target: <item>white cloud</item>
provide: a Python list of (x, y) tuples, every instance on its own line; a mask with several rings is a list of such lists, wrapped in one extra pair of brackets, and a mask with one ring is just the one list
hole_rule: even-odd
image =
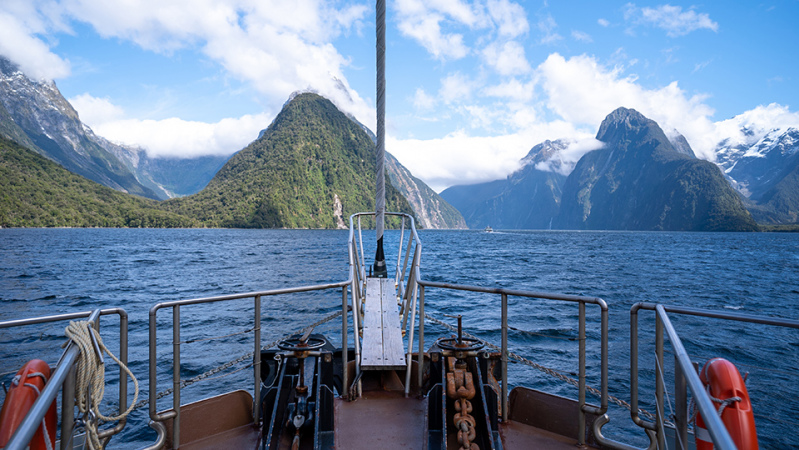
[(459, 33), (442, 31), (442, 22), (449, 28), (450, 23), (455, 26), (462, 25), (469, 27), (475, 26), (481, 19), (476, 12), (465, 3), (455, 0), (438, 0), (434, 1), (410, 0), (399, 0), (395, 4), (398, 14), (398, 27), (402, 34), (415, 40), (437, 59), (459, 59), (465, 57), (469, 52), (469, 48), (465, 45), (463, 35)]
[(68, 99), (69, 103), (76, 109), (82, 122), (94, 128), (106, 123), (115, 121), (123, 118), (124, 114), (124, 110), (120, 107), (113, 104), (109, 98), (100, 98), (94, 97), (87, 93), (85, 93)]
[(548, 122), (538, 121), (517, 132), (494, 136), (472, 136), (464, 130), (453, 132), (442, 138), (422, 140), (416, 139), (398, 139), (392, 136), (387, 137), (387, 149), (416, 176), (424, 180), (430, 187), (439, 192), (447, 187), (458, 184), (471, 184), (501, 179), (519, 168), (522, 159), (534, 145), (548, 139), (552, 140), (567, 136), (573, 136), (580, 139), (590, 137), (587, 133), (576, 130), (572, 124), (559, 120)]
[(606, 144), (597, 140), (593, 137), (582, 137), (582, 138), (570, 140), (567, 148), (557, 153), (547, 160), (536, 164), (535, 168), (539, 170), (559, 173), (567, 177), (572, 172), (576, 164), (582, 156), (590, 151), (596, 150), (601, 148)]
[(484, 88), (483, 92), (486, 96), (510, 99), (525, 102), (530, 100), (533, 98), (534, 90), (534, 82), (524, 83), (517, 79), (513, 78), (505, 82)]
[(445, 103), (449, 103), (462, 102), (471, 98), (474, 85), (474, 81), (468, 77), (458, 72), (459, 73), (454, 73), (441, 80), (441, 87), (439, 91), (439, 95)]
[(640, 8), (631, 3), (625, 6), (624, 11), (624, 15), (626, 20), (639, 24), (650, 24), (666, 31), (668, 36), (673, 37), (683, 36), (700, 29), (708, 29), (714, 32), (718, 30), (718, 23), (712, 21), (707, 13), (698, 13), (692, 9), (685, 11), (679, 6), (665, 5), (661, 5), (654, 8), (646, 7)]
[(402, 34), (415, 40), (437, 59), (459, 59), (464, 57), (470, 52), (464, 43), (463, 34), (452, 33), (446, 34), (442, 32), (440, 24), (444, 17), (436, 14), (427, 14), (420, 16), (416, 16), (402, 20), (398, 26)]
[(574, 39), (578, 41), (589, 43), (593, 42), (593, 40), (589, 34), (581, 31), (575, 30), (573, 30), (571, 34)]
[(66, 76), (69, 65), (57, 56), (37, 36), (71, 31), (70, 24), (79, 22), (91, 25), (101, 37), (130, 41), (146, 50), (167, 54), (180, 49), (197, 49), (222, 66), (230, 76), (250, 84), (270, 103), (283, 102), (293, 91), (311, 88), (331, 99), (341, 108), (353, 114), (369, 126), (374, 122), (373, 110), (347, 83), (342, 70), (349, 63), (331, 43), (333, 39), (353, 28), (360, 28), (368, 8), (364, 5), (338, 7), (324, 0), (297, 0), (290, 2), (279, 0), (141, 0), (134, 2), (118, 2), (103, 0), (46, 1), (4, 0), (0, 9), (0, 52), (17, 62), (33, 76), (56, 78)]
[(547, 15), (539, 20), (537, 26), (539, 30), (543, 35), (540, 39), (540, 44), (552, 44), (563, 39), (560, 35), (556, 32), (558, 26), (555, 20), (551, 15)]
[(501, 75), (513, 75), (525, 73), (530, 71), (530, 66), (526, 58), (524, 47), (516, 41), (509, 41), (502, 44), (494, 43), (488, 46), (484, 49), (482, 54), (485, 61)]
[(18, 64), (23, 73), (34, 79), (45, 79), (49, 80), (67, 77), (70, 73), (70, 66), (68, 62), (51, 52), (48, 46), (40, 39), (34, 36), (39, 30), (29, 28), (23, 19), (0, 11), (0, 54)]
[(597, 21), (598, 24), (603, 27), (608, 27), (610, 24), (611, 23), (607, 20), (603, 18), (599, 18)]
[(621, 106), (635, 109), (656, 122), (665, 130), (677, 129), (686, 137), (699, 157), (714, 160), (713, 143), (707, 141), (707, 136), (714, 128), (710, 118), (715, 111), (704, 103), (706, 97), (702, 95), (690, 96), (678, 86), (677, 81), (656, 89), (645, 89), (637, 82), (636, 76), (623, 76), (621, 68), (605, 68), (595, 58), (584, 55), (567, 59), (554, 52), (537, 69), (547, 100), (547, 107), (567, 121), (579, 125), (597, 127), (607, 114)]
[(529, 25), (524, 8), (520, 5), (506, 0), (490, 0), (487, 4), (489, 14), (497, 26), (500, 35), (512, 38), (526, 34), (529, 30)]
[[(769, 132), (776, 129), (784, 130), (790, 127), (799, 128), (799, 113), (790, 111), (787, 106), (772, 103), (768, 105), (761, 105), (729, 119), (716, 122), (714, 132), (706, 139), (715, 145), (724, 139), (729, 139), (728, 144), (733, 146), (742, 144), (753, 145)], [(746, 129), (747, 133), (742, 130)]]
[(489, 137), (481, 137), (469, 136), (462, 130), (438, 139), (420, 140), (412, 139), (400, 140), (389, 137), (386, 148), (396, 157), (416, 176), (424, 180), (430, 187), (439, 192), (445, 188), (457, 184), (470, 184), (503, 178), (508, 174), (519, 168), (519, 161), (530, 148), (528, 136), (516, 135)]
[(126, 118), (124, 110), (111, 102), (108, 98), (97, 98), (87, 94), (82, 94), (69, 100), (78, 113), (83, 123), (89, 125), (96, 134), (114, 142), (144, 148), (149, 157), (170, 157), (185, 158), (209, 155), (229, 155), (241, 149), (257, 138), (259, 131), (267, 127), (271, 120), (268, 114), (248, 115), (237, 118), (227, 118), (214, 123), (209, 123), (171, 118), (160, 120), (143, 120)]
[(417, 88), (414, 95), (413, 100), (414, 107), (418, 110), (427, 110), (432, 109), (435, 105), (435, 98), (429, 95), (421, 88)]
[(215, 123), (188, 121), (177, 118), (158, 120), (123, 119), (104, 123), (93, 129), (97, 134), (115, 142), (144, 148), (150, 157), (171, 157), (186, 158), (207, 155), (229, 155), (241, 149), (257, 138), (259, 131), (267, 127), (271, 117), (264, 114), (224, 119)]

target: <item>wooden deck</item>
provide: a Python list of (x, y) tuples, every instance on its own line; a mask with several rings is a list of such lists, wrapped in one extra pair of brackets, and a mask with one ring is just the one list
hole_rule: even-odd
[(363, 324), (363, 333), (361, 363), (361, 370), (393, 370), (406, 368), (406, 364), (395, 289), (393, 279), (381, 278), (367, 278), (366, 297)]

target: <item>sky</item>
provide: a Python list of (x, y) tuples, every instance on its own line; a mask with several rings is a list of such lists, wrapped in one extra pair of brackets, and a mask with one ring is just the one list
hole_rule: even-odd
[[(714, 148), (721, 139), (739, 133), (740, 126), (799, 126), (799, 61), (797, 57), (799, 1), (732, 2), (728, 1), (682, 2), (454, 0), (388, 0), (387, 5), (387, 150), (435, 190), (503, 178), (518, 168), (521, 160), (534, 145), (549, 139), (568, 139), (571, 143), (563, 157), (573, 165), (585, 152), (602, 146), (593, 138), (603, 118), (619, 106), (633, 108), (659, 123), (667, 134), (683, 133), (699, 157), (714, 161)], [(318, 92), (374, 130), (375, 118), (375, 25), (374, 2), (325, 0), (0, 0), (0, 54), (14, 61), (31, 78), (52, 80), (96, 134), (117, 142), (140, 146), (152, 157), (190, 157), (208, 154), (228, 155), (246, 146), (272, 121), (293, 91)]]

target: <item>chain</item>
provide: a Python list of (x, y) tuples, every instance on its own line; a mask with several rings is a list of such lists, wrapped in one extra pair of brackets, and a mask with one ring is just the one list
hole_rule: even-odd
[(455, 412), (453, 418), (453, 422), (457, 430), (457, 438), (462, 450), (479, 450), (478, 445), (474, 441), (476, 438), (476, 422), (473, 416), (470, 414), (473, 410), (473, 406), (470, 401), (475, 396), (476, 392), (472, 373), (468, 370), (466, 363), (453, 357), (447, 357), (447, 372), (446, 376), (447, 392), (447, 396), (453, 401)]
[[(513, 352), (508, 352), (509, 357), (567, 383), (577, 388), (579, 387), (579, 381), (555, 370), (536, 363)], [(425, 313), (426, 318), (452, 331), (458, 331), (455, 327), (435, 318), (429, 314)], [(463, 336), (478, 340), (487, 346), (497, 351), (501, 351), (500, 347), (485, 341), (475, 336), (463, 331)], [(630, 410), (632, 409), (631, 405), (627, 402), (612, 395), (608, 395), (609, 399), (618, 405)], [(587, 391), (601, 399), (601, 391), (591, 386), (586, 386)], [(639, 408), (639, 413), (644, 415), (653, 421), (656, 417), (653, 413)]]
[[(179, 385), (181, 389), (203, 380), (253, 357), (255, 352), (250, 352), (242, 356), (190, 379), (181, 380)], [(280, 342), (296, 334), (303, 334), (307, 331), (341, 316), (342, 312), (339, 311), (326, 317), (293, 333), (289, 333), (261, 347), (263, 349), (268, 349), (274, 347)], [(158, 400), (172, 394), (175, 388), (169, 388), (156, 394), (155, 399)], [(149, 399), (143, 399), (132, 408), (139, 409), (149, 404)], [(227, 376), (252, 366), (252, 363), (250, 365), (221, 376)]]

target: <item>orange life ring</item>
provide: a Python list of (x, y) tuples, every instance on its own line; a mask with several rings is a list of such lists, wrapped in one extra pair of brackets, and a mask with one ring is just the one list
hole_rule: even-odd
[[(28, 362), (18, 371), (6, 396), (0, 415), (0, 447), (5, 447), (31, 408), (43, 389), (50, 376), (50, 369), (48, 364), (41, 360), (36, 359)], [(49, 437), (50, 448), (54, 448), (56, 440), (57, 414), (56, 400), (54, 400), (47, 412), (41, 426), (37, 430), (29, 445), (31, 450), (47, 449), (45, 439)]]
[[(700, 379), (705, 386), (715, 405), (719, 410), (724, 404), (721, 418), (734, 443), (739, 450), (745, 450), (758, 449), (758, 443), (753, 412), (749, 396), (744, 382), (739, 372), (733, 363), (723, 358), (713, 358), (706, 363), (700, 373)], [(700, 413), (696, 415), (695, 437), (697, 450), (712, 450), (714, 446)]]

